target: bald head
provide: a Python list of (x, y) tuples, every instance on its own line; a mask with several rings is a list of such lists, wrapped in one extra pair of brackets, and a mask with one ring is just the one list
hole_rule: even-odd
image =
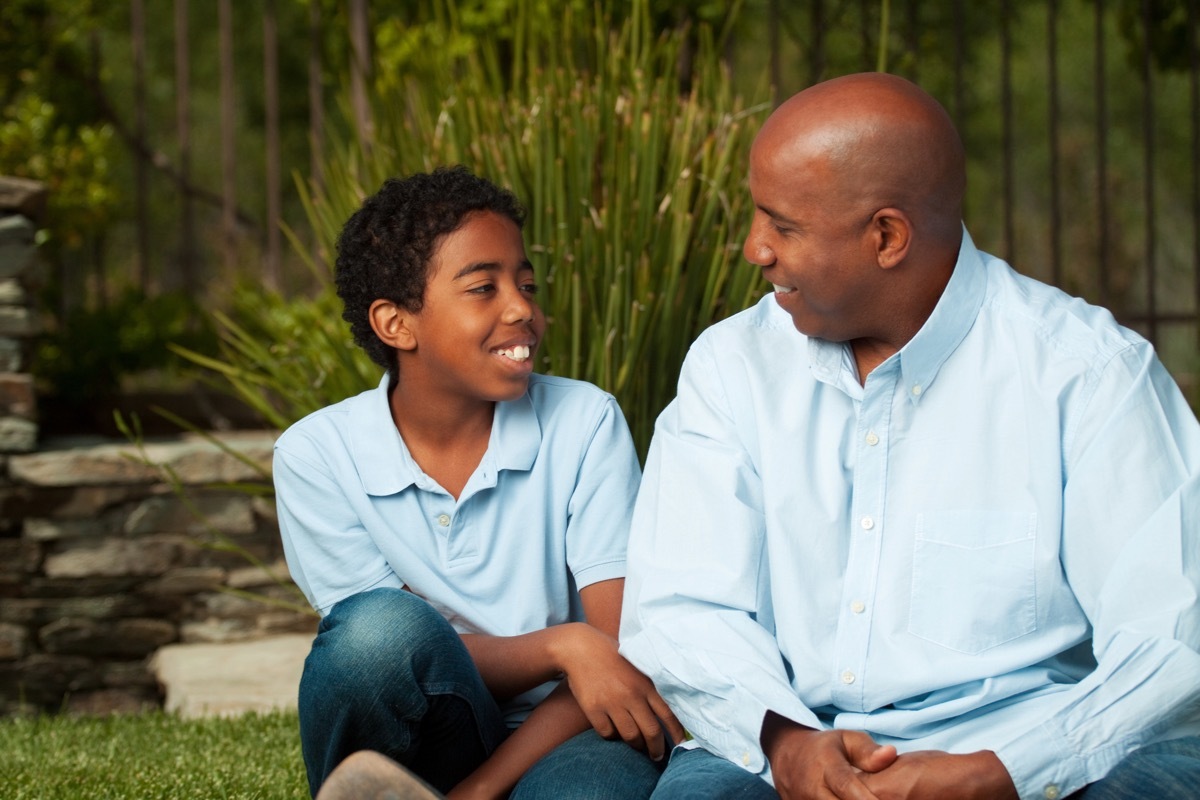
[(961, 231), (962, 203), (965, 187), (965, 161), (962, 143), (947, 113), (935, 99), (908, 80), (882, 73), (865, 73), (836, 78), (810, 87), (787, 100), (767, 119), (754, 144), (757, 157), (767, 157), (777, 169), (802, 171), (816, 162), (830, 179), (820, 188), (829, 203), (846, 203), (848, 208), (866, 209), (866, 214), (883, 207), (897, 207), (909, 215), (915, 225), (914, 242), (921, 251), (927, 246), (957, 249)]

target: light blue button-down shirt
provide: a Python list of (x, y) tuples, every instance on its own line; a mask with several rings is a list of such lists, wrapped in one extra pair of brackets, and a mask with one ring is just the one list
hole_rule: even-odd
[(651, 677), (698, 744), (771, 780), (758, 739), (768, 709), (809, 727), (863, 730), (901, 750), (996, 751), (1024, 798), (1071, 792), (1104, 776), (1121, 757), (1142, 743), (1195, 731), (1200, 714), (1200, 425), (1146, 341), (1115, 323), (1109, 313), (1023, 276), (974, 247), (966, 232), (954, 274), (929, 320), (908, 344), (859, 383), (849, 347), (803, 336), (772, 297), (703, 333), (686, 358), (676, 399), (659, 418), (631, 529), (621, 653)]
[[(409, 588), (435, 606), (458, 631), (513, 636), (584, 618), (577, 590), (600, 581), (623, 577), (629, 519), (640, 473), (636, 453), (624, 417), (612, 396), (580, 381), (533, 374), (527, 394), (516, 400), (497, 404), (488, 449), (457, 500), (422, 471), (411, 456), (393, 422), (388, 402), (386, 377), (379, 387), (311, 414), (288, 429), (275, 444), (274, 471), (280, 530), (291, 576), (322, 616), (342, 599), (377, 587)], [(504, 706), (511, 720), (518, 720), (550, 689), (550, 684)]]

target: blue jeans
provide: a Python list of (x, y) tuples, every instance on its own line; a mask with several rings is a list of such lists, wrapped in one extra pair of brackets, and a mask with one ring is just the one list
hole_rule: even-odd
[[(299, 699), (301, 747), (313, 796), (329, 774), (349, 754), (364, 749), (377, 751), (401, 763), (444, 793), (474, 771), (508, 735), (497, 701), (490, 695), (459, 635), (428, 603), (408, 591), (378, 588), (343, 600), (322, 620), (301, 677)], [(608, 742), (589, 730), (560, 745), (530, 769), (513, 792), (511, 798), (582, 800), (649, 797), (662, 769), (622, 742)]]
[[(1149, 745), (1132, 753), (1123, 760), (1103, 779), (1070, 796), (1069, 800), (1134, 800), (1140, 798), (1159, 800), (1195, 800), (1200, 786), (1200, 736), (1181, 739)], [(693, 800), (698, 797), (713, 800), (778, 800), (779, 796), (769, 784), (757, 775), (702, 749), (691, 750), (675, 749), (651, 800)]]

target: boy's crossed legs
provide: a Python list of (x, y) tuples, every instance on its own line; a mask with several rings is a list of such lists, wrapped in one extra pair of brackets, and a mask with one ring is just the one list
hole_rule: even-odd
[[(302, 747), (313, 794), (329, 781), (320, 799), (357, 796), (401, 799), (439, 796), (430, 789), (446, 792), (477, 768), (508, 734), (498, 706), (486, 688), (458, 634), (430, 605), (409, 591), (378, 588), (338, 603), (321, 623), (301, 681), (299, 705)], [(588, 730), (557, 747), (528, 771), (511, 793), (512, 800), (634, 798), (648, 798), (662, 769), (621, 741), (607, 741)], [(416, 770), (424, 780), (416, 779), (398, 764)], [(389, 792), (371, 795), (371, 784)], [(389, 758), (364, 753), (347, 760), (360, 751), (375, 751)], [(334, 769), (346, 761), (346, 767), (335, 774)]]

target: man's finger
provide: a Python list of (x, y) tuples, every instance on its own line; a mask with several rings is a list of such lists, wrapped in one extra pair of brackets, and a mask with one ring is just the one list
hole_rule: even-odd
[(648, 699), (650, 706), (675, 744), (681, 743), (686, 737), (686, 731), (666, 702), (655, 692)]
[(894, 763), (897, 757), (897, 752), (894, 746), (877, 744), (868, 734), (857, 732), (846, 732), (841, 736), (847, 759), (852, 766), (864, 772), (878, 772)]

